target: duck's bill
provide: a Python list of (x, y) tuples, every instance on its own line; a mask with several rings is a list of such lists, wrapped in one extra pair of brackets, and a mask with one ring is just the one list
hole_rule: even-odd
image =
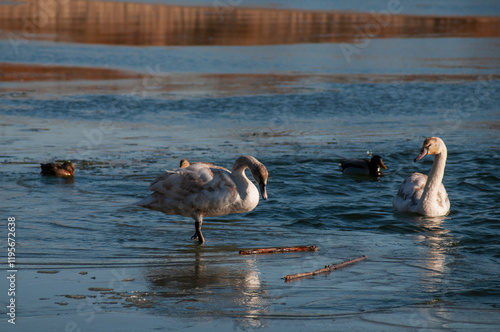
[(380, 162), (381, 166), (385, 169), (387, 169), (387, 168), (383, 162), (382, 159)]
[(265, 200), (269, 199), (268, 198), (266, 187), (266, 185), (264, 184), (259, 184), (259, 186), (262, 198)]

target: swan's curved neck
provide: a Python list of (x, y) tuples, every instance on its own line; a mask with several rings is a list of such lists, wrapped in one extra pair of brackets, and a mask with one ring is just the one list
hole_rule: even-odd
[(233, 165), (232, 172), (234, 176), (250, 182), (245, 173), (245, 168), (249, 168), (252, 174), (258, 170), (256, 169), (258, 161), (254, 158), (250, 156), (242, 156), (237, 159)]
[(253, 210), (258, 203), (259, 199), (259, 193), (257, 189), (248, 178), (245, 173), (246, 168), (250, 169), (252, 173), (255, 171), (255, 164), (250, 156), (244, 156), (237, 159), (234, 164), (232, 170), (232, 176), (235, 183), (237, 187), (238, 192), (241, 199), (241, 203), (238, 209), (242, 212), (247, 212)]
[(247, 167), (246, 165), (242, 165), (244, 166), (235, 169), (233, 168), (232, 172), (233, 178), (234, 178), (240, 182), (245, 183), (251, 183), (251, 182), (246, 175), (245, 170)]
[(447, 157), (447, 151), (445, 147), (437, 154), (435, 154), (433, 165), (429, 173), (427, 181), (422, 195), (421, 202), (422, 207), (428, 202), (436, 199), (439, 190), (442, 183)]

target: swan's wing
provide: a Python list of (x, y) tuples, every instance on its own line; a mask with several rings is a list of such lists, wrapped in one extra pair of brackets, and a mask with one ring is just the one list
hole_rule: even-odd
[(213, 175), (212, 179), (203, 186), (202, 190), (193, 197), (192, 205), (194, 209), (206, 216), (210, 216), (225, 215), (233, 212), (231, 206), (241, 199), (238, 192), (237, 187), (231, 176), (231, 173), (227, 170), (223, 168), (210, 168)]
[(162, 194), (173, 199), (186, 197), (187, 195), (197, 193), (201, 191), (205, 183), (210, 181), (212, 177), (209, 171), (207, 171), (208, 167), (202, 167), (202, 164), (197, 164), (184, 168), (180, 168), (165, 172), (152, 182), (149, 188), (151, 191)]
[(450, 209), (450, 202), (448, 196), (448, 195), (443, 184), (441, 183), (440, 189), (438, 190), (437, 199), (438, 205), (443, 209), (447, 211)]
[(401, 185), (396, 196), (393, 201), (393, 205), (396, 210), (410, 212), (415, 212), (411, 209), (415, 209), (421, 196), (422, 196), (423, 190), (427, 181), (427, 175), (420, 173), (413, 173), (404, 180)]
[(414, 199), (418, 200), (420, 197), (427, 181), (427, 176), (423, 174), (419, 173), (413, 173), (405, 179), (401, 185), (397, 194), (400, 197), (405, 200)]
[(193, 164), (185, 168), (179, 168), (171, 171), (167, 171), (152, 182), (149, 189), (154, 193), (138, 203), (139, 205), (158, 210), (171, 214), (176, 214), (189, 215), (193, 213), (200, 213), (204, 215), (219, 215), (217, 213), (228, 209), (227, 207), (235, 202), (239, 197), (236, 185), (232, 179), (231, 174), (227, 169), (220, 167), (214, 167), (207, 164), (200, 163), (198, 164)]

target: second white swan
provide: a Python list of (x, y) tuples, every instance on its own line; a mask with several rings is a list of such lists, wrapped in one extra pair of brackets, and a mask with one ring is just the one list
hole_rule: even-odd
[(430, 137), (425, 139), (419, 154), (414, 161), (418, 161), (427, 155), (435, 155), (433, 164), (428, 176), (421, 173), (413, 173), (403, 181), (396, 196), (393, 200), (393, 206), (395, 210), (403, 212), (415, 213), (433, 217), (446, 215), (450, 209), (450, 202), (446, 191), (442, 181), (447, 158), (447, 148), (443, 141), (437, 137)]

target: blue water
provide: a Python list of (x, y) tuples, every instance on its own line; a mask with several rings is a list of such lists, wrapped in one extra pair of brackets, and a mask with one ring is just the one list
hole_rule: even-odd
[[(153, 317), (151, 328), (173, 318), (178, 328), (289, 328), (293, 330), (355, 327), (375, 329), (410, 328), (498, 328), (500, 321), (499, 264), (500, 256), (498, 196), (500, 189), (498, 166), (500, 85), (499, 81), (471, 82), (459, 84), (329, 84), (322, 93), (209, 98), (159, 99), (114, 95), (85, 95), (49, 98), (13, 97), (2, 99), (2, 199), (5, 215), (16, 217), (19, 246), (20, 289), (47, 278), (48, 287), (21, 295), (26, 316), (62, 323), (53, 317), (56, 311), (84, 328), (101, 328), (77, 315), (79, 300), (68, 300), (68, 306), (55, 305), (64, 294), (89, 294), (88, 287), (119, 284), (125, 292), (141, 291), (151, 307), (139, 308), (140, 316)], [(207, 243), (200, 248), (192, 243), (193, 221), (132, 206), (135, 201), (147, 195), (147, 184), (164, 170), (176, 167), (181, 157), (196, 161), (210, 161), (228, 168), (240, 154), (252, 154), (269, 168), (268, 199), (248, 214), (206, 219), (203, 228)], [(429, 172), (432, 159), (412, 163), (425, 136), (438, 135), (448, 144), (448, 160), (444, 180), (451, 202), (451, 214), (441, 218), (427, 218), (394, 213), (391, 202), (403, 177), (414, 171)], [(367, 157), (367, 151), (381, 155), (388, 169), (382, 178), (372, 179), (343, 176), (336, 166), (342, 158)], [(41, 177), (38, 173), (38, 162), (69, 157), (78, 165), (74, 182)], [(366, 254), (369, 260), (331, 274), (286, 284), (282, 279), (285, 275), (312, 270)], [(241, 248), (317, 244), (319, 252), (250, 257), (237, 255)], [(102, 294), (96, 314), (137, 312), (137, 307), (128, 308), (123, 300), (108, 305)], [(116, 274), (137, 279), (125, 285), (114, 280)], [(63, 271), (51, 276), (35, 273), (43, 268)], [(77, 273), (83, 270), (99, 277), (94, 281)], [(62, 277), (62, 287), (48, 281)], [(31, 326), (33, 319), (19, 320), (20, 324)], [(296, 326), (289, 323), (289, 318), (299, 319)], [(477, 97), (477, 103), (466, 102)]]
[[(496, 331), (500, 329), (500, 170), (500, 88), (498, 60), (499, 38), (376, 39), (348, 64), (336, 44), (230, 47), (126, 47), (30, 41), (14, 52), (8, 41), (0, 41), (0, 62), (96, 66), (139, 71), (148, 74), (153, 67), (166, 80), (185, 84), (185, 88), (169, 90), (154, 80), (117, 82), (115, 91), (102, 82), (0, 82), (0, 208), (3, 220), (0, 236), (7, 239), (7, 218), (16, 218), (16, 278), (17, 330), (116, 331), (126, 330), (239, 331), (257, 330), (322, 331), (410, 331), (421, 330)], [(268, 201), (262, 201), (251, 213), (204, 219), (203, 232), (207, 242), (199, 247), (189, 239), (194, 230), (193, 220), (136, 207), (133, 203), (148, 195), (148, 184), (164, 171), (177, 167), (181, 159), (210, 162), (229, 168), (237, 157), (246, 153), (259, 159), (269, 169)], [(449, 216), (430, 218), (393, 212), (392, 200), (404, 178), (412, 172), (429, 173), (433, 160), (429, 156), (414, 164), (424, 138), (439, 135), (448, 147), (448, 158), (443, 181), (452, 204)], [(380, 178), (344, 176), (337, 165), (346, 158), (366, 158), (378, 153), (388, 168)], [(77, 165), (74, 180), (41, 177), (39, 163), (70, 159)], [(364, 255), (369, 259), (329, 274), (284, 283), (284, 275), (314, 270)], [(316, 244), (320, 251), (253, 256), (238, 255), (241, 249)], [(440, 9), (420, 2), (409, 2), (410, 13), (475, 13), (459, 0)], [(236, 79), (234, 91), (223, 75), (209, 78), (202, 74), (264, 74), (252, 80)], [(0, 278), (0, 305), (7, 306), (7, 278)], [(0, 330), (14, 330), (4, 315), (0, 320)], [(485, 1), (474, 8), (483, 16), (491, 4)], [(7, 257), (6, 240), (2, 240), (1, 257)], [(311, 9), (322, 8), (327, 2), (312, 2)], [(272, 75), (297, 79), (272, 81)], [(288, 7), (301, 7), (299, 1)]]

